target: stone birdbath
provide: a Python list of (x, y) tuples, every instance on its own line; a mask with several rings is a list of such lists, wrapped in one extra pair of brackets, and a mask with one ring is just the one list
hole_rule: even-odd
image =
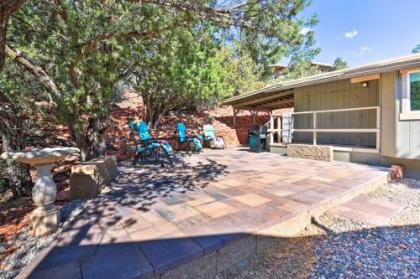
[(53, 148), (35, 149), (26, 151), (6, 152), (0, 155), (2, 159), (13, 159), (34, 166), (37, 172), (37, 179), (32, 190), (32, 199), (37, 208), (33, 212), (31, 215), (31, 219), (33, 234), (37, 236), (48, 234), (57, 228), (60, 221), (59, 209), (53, 205), (56, 198), (57, 192), (56, 186), (52, 179), (51, 169), (54, 163), (63, 159), (69, 155), (78, 155), (80, 151), (78, 148), (66, 147), (55, 147)]

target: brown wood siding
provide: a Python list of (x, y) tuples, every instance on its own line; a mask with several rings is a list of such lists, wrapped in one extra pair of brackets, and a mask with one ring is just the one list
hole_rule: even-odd
[(395, 104), (396, 109), (395, 136), (395, 153), (392, 157), (411, 159), (415, 159), (420, 160), (420, 120), (417, 119), (413, 120), (400, 120), (399, 118), (401, 110), (401, 106), (400, 102), (402, 94), (403, 85), (406, 81), (404, 75), (393, 73), (399, 78), (396, 78), (396, 83), (398, 92)]
[[(294, 99), (296, 112), (305, 111), (312, 111), (333, 109), (363, 107), (372, 106), (378, 106), (379, 102), (379, 84), (378, 80), (373, 80), (368, 82), (368, 87), (364, 88), (360, 83), (351, 84), (349, 79), (347, 80), (337, 81), (328, 83), (305, 87), (295, 89), (295, 94)], [(376, 124), (376, 110), (370, 110), (369, 111), (343, 112), (318, 114), (317, 124), (317, 128), (375, 128)], [(319, 133), (316, 141), (320, 144), (327, 144), (348, 145), (374, 147), (376, 143), (376, 139), (375, 134), (360, 134), (350, 133), (346, 134), (340, 133)], [(294, 125), (296, 129), (312, 128), (312, 122), (313, 120), (311, 115), (296, 115), (294, 121)], [(295, 133), (294, 138), (295, 142), (299, 142), (312, 143), (312, 133)]]
[(397, 119), (396, 104), (398, 103), (397, 84), (398, 77), (396, 72), (382, 73), (381, 75), (380, 89), (381, 95), (381, 146), (380, 151), (381, 155), (385, 156), (394, 157), (396, 154), (396, 123)]

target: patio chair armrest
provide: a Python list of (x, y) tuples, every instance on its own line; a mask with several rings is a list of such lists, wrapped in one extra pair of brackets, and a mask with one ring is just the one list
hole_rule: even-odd
[(140, 144), (142, 145), (146, 145), (152, 143), (157, 142), (157, 139), (153, 138), (149, 139), (140, 139)]
[(223, 139), (221, 140), (225, 141), (223, 136), (215, 136), (216, 139)]

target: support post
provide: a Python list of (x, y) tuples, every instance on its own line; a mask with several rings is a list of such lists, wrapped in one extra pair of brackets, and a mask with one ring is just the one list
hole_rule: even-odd
[(315, 111), (313, 114), (313, 145), (317, 145), (317, 135), (316, 126), (317, 118), (317, 114)]
[(270, 145), (274, 143), (274, 118), (272, 114), (272, 112), (270, 112), (270, 125), (269, 130), (270, 128), (269, 135), (269, 139)]
[(377, 128), (376, 135), (376, 149), (379, 153), (380, 151), (380, 146), (381, 128), (381, 112), (379, 107), (377, 107), (376, 110), (376, 130)]
[(236, 121), (237, 123), (236, 118), (237, 114), (239, 110), (235, 108), (233, 108), (233, 126), (235, 129), (236, 125)]
[(249, 111), (251, 112), (252, 118), (252, 123), (254, 127), (256, 124), (256, 115), (258, 112), (259, 111), (253, 110)]

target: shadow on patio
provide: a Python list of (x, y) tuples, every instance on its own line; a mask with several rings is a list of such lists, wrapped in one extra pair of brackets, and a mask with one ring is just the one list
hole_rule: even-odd
[(193, 278), (213, 276), (217, 272), (276, 245), (272, 242), (296, 239), (287, 237), (267, 237), (267, 235), (276, 235), (280, 232), (300, 229), (309, 224), (309, 217), (318, 212), (324, 212), (348, 195), (353, 196), (375, 184), (387, 182), (387, 172), (366, 166), (333, 162), (332, 163), (286, 158), (270, 153), (256, 153), (244, 152), (236, 149), (206, 151), (192, 156), (183, 155), (177, 159), (175, 166), (162, 168), (155, 164), (133, 167), (128, 163), (120, 164), (119, 175), (108, 189), (95, 198), (87, 201), (84, 211), (66, 227), (53, 243), (45, 250), (23, 271), (22, 275), (44, 278), (55, 278), (64, 274), (72, 278), (140, 278), (163, 274), (169, 278), (179, 278), (187, 275)]
[[(394, 274), (415, 274), (416, 270), (401, 270), (399, 263), (407, 261), (416, 261), (415, 256), (418, 252), (418, 244), (414, 243), (405, 249), (401, 249), (401, 245), (408, 235), (415, 237), (420, 232), (420, 226), (416, 225), (397, 227), (382, 227), (337, 233), (325, 228), (326, 234), (302, 237), (279, 237), (256, 235), (249, 233), (230, 233), (194, 236), (194, 238), (186, 237), (159, 238), (151, 240), (137, 241), (131, 241), (121, 236), (104, 240), (99, 244), (84, 244), (79, 241), (89, 239), (88, 233), (93, 225), (87, 225), (78, 231), (72, 240), (66, 246), (54, 246), (36, 260), (35, 270), (22, 274), (31, 278), (146, 278), (164, 274), (163, 278), (214, 278), (217, 273), (232, 267), (258, 254), (265, 253), (277, 249), (287, 249), (290, 254), (304, 254), (306, 257), (300, 257), (301, 262), (292, 264), (296, 268), (289, 270), (289, 274), (277, 274), (281, 277), (293, 278), (298, 275), (301, 279), (310, 276), (316, 278), (323, 276), (329, 278), (351, 273), (355, 277), (367, 277), (366, 270), (358, 272), (360, 262), (369, 261), (371, 275), (381, 276), (381, 266), (392, 266)], [(318, 249), (327, 249), (331, 242), (338, 242), (343, 249), (330, 250), (326, 257), (316, 257)], [(310, 241), (311, 251), (302, 251), (300, 245), (289, 245), (289, 243), (303, 242)], [(355, 242), (364, 242), (362, 249), (346, 250), (345, 247), (350, 247)], [(373, 257), (381, 250), (387, 252), (386, 257)], [(321, 265), (328, 268), (321, 273), (317, 267)], [(206, 246), (202, 244), (211, 244)]]

